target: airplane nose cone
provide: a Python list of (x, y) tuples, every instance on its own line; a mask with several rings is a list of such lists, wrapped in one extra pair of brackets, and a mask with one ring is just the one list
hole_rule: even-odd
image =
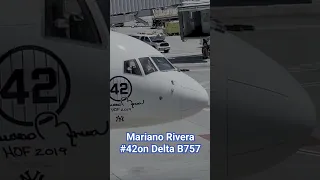
[(181, 106), (182, 116), (186, 117), (189, 116), (190, 116), (199, 112), (203, 109), (209, 106), (209, 97), (207, 92), (200, 84), (196, 83), (195, 83), (191, 85), (193, 86), (188, 87), (186, 86), (182, 86), (181, 101)]

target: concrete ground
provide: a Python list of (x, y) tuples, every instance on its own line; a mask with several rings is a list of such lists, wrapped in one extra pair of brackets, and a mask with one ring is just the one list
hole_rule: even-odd
[[(167, 54), (163, 54), (169, 57), (189, 56), (196, 55), (200, 55), (201, 53), (201, 47), (200, 40), (198, 39), (191, 39), (186, 42), (182, 42), (180, 36), (167, 36), (165, 40), (166, 41), (170, 44), (171, 48), (169, 53)], [(120, 28), (113, 28), (114, 31), (125, 34), (130, 35), (130, 34), (143, 33), (161, 33), (164, 32), (160, 29), (151, 29), (148, 27), (137, 27), (133, 28), (129, 27), (122, 27)]]

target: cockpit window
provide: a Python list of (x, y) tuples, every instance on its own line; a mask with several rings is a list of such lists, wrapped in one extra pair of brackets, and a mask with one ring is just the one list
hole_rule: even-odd
[(151, 58), (154, 62), (156, 66), (157, 66), (160, 71), (166, 71), (175, 69), (174, 66), (171, 65), (166, 58), (162, 57), (151, 57)]
[(128, 60), (124, 61), (124, 73), (136, 75), (140, 75), (141, 77), (142, 73), (136, 60), (134, 59), (130, 59), (132, 60)]
[(101, 39), (96, 25), (88, 7), (84, 0), (45, 0), (45, 36), (50, 37), (56, 37), (66, 39), (70, 39), (85, 42), (97, 44), (102, 44)]
[(139, 58), (139, 60), (145, 73), (145, 75), (148, 75), (149, 74), (157, 71), (156, 67), (154, 65), (151, 60), (147, 57), (142, 57), (144, 58)]

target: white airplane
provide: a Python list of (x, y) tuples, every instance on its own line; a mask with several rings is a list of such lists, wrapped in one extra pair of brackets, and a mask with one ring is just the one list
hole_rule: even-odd
[(199, 112), (209, 104), (209, 98), (205, 89), (196, 81), (176, 68), (158, 51), (149, 45), (141, 41), (127, 35), (111, 31), (110, 34), (110, 58), (111, 62), (110, 81), (110, 102), (111, 128), (124, 128), (158, 124), (164, 123), (185, 118), (193, 115)]

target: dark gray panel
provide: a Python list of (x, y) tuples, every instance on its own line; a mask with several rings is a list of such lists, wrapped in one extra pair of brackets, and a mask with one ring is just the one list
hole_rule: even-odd
[(211, 0), (210, 3), (211, 7), (224, 6), (261, 6), (268, 5), (285, 4), (307, 4), (312, 3), (312, 0)]

